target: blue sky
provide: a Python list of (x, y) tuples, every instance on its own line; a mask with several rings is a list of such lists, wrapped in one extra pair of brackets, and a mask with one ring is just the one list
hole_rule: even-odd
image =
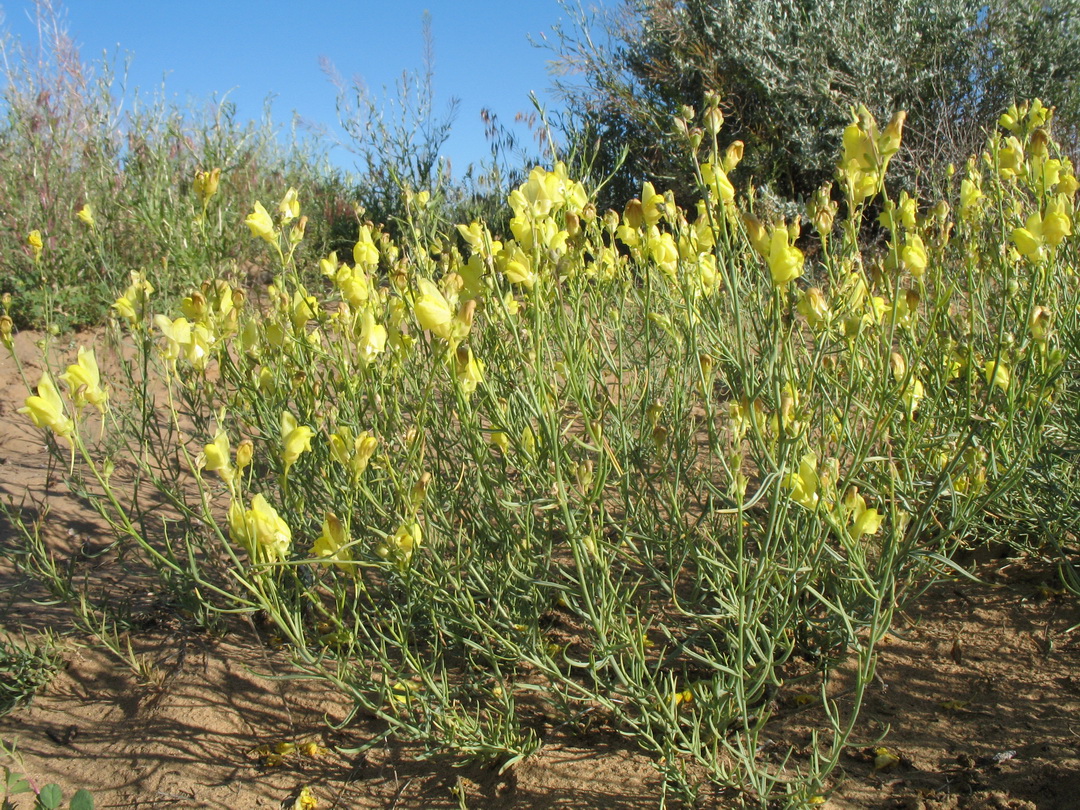
[[(442, 112), (452, 97), (460, 99), (453, 135), (443, 150), (459, 176), (467, 164), (488, 155), (479, 113), (484, 106), (495, 112), (503, 124), (510, 124), (517, 112), (530, 112), (529, 91), (554, 108), (547, 65), (553, 53), (530, 45), (529, 36), (538, 41), (558, 23), (570, 23), (558, 0), (381, 0), (282, 2), (277, 1), (185, 0), (178, 2), (115, 0), (71, 0), (61, 8), (56, 1), (85, 62), (118, 53), (118, 65), (130, 54), (129, 84), (149, 93), (160, 91), (163, 81), (167, 96), (181, 103), (202, 101), (228, 93), (242, 119), (260, 118), (265, 98), (273, 94), (274, 119), (287, 125), (295, 113), (312, 122), (336, 127), (335, 89), (320, 68), (320, 57), (328, 58), (346, 80), (359, 75), (375, 96), (382, 96), (384, 85), (391, 96), (402, 72), (421, 70), (424, 55), (423, 14), (430, 11), (434, 59), (435, 110)], [(6, 27), (26, 45), (35, 46), (34, 5), (30, 0), (2, 2)], [(339, 150), (333, 160), (350, 169), (353, 158)]]

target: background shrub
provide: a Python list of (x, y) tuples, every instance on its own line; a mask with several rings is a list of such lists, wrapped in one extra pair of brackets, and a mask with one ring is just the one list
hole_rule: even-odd
[(743, 173), (786, 199), (803, 199), (833, 175), (833, 160), (853, 107), (863, 103), (882, 121), (901, 108), (910, 114), (904, 149), (894, 164), (894, 181), (906, 181), (951, 162), (958, 165), (984, 141), (983, 129), (1017, 98), (1039, 96), (1058, 106), (1058, 135), (1074, 145), (1080, 112), (1080, 5), (1074, 0), (1029, 1), (909, 0), (880, 4), (843, 0), (682, 0), (627, 0), (607, 16), (577, 16), (576, 30), (562, 31), (554, 47), (567, 76), (557, 84), (570, 110), (566, 125), (572, 141), (599, 141), (599, 173), (615, 171), (623, 146), (630, 155), (609, 187), (609, 199), (622, 201), (634, 195), (643, 177), (661, 178), (678, 193), (692, 185), (692, 171), (671, 124), (683, 105), (699, 106), (706, 91), (722, 97), (728, 135), (747, 143)]

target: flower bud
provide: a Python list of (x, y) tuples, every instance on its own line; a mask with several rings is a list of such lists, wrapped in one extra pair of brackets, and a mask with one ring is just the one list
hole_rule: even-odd
[(236, 451), (235, 459), (237, 468), (242, 469), (246, 468), (252, 461), (254, 450), (254, 446), (251, 439), (244, 439), (239, 444)]

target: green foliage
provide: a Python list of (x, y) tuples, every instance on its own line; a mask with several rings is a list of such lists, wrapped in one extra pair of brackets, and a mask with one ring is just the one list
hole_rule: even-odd
[(405, 218), (404, 194), (426, 191), (441, 205), (450, 185), (450, 166), (439, 153), (450, 136), (458, 105), (457, 98), (451, 98), (441, 116), (435, 112), (434, 71), (434, 55), (429, 13), (425, 12), (423, 22), (424, 59), (421, 70), (413, 73), (404, 72), (397, 83), (395, 95), (377, 99), (359, 76), (346, 83), (330, 62), (324, 60), (323, 68), (338, 89), (337, 105), (339, 121), (349, 140), (346, 146), (358, 157), (363, 180), (355, 192), (367, 216), (377, 222), (395, 224)]
[(0, 636), (0, 716), (6, 714), (19, 705), (29, 701), (37, 691), (50, 681), (58, 669), (59, 658), (54, 649), (55, 645), (48, 639), (40, 643), (19, 643), (8, 637)]
[[(0, 741), (0, 753), (6, 761), (0, 764), (0, 773), (4, 777), (0, 787), (0, 810), (14, 810), (17, 806), (12, 798), (29, 793), (35, 794), (32, 810), (58, 810), (64, 806), (62, 789), (56, 783), (49, 783), (37, 788), (29, 778), (12, 766), (19, 767), (19, 758), (14, 745), (8, 746)], [(94, 810), (95, 801), (91, 792), (85, 789), (78, 789), (72, 796), (68, 806), (69, 810)]]
[[(25, 401), (24, 412), (49, 433), (58, 465), (111, 529), (130, 571), (153, 572), (153, 591), (191, 616), (261, 615), (289, 651), (295, 677), (328, 681), (396, 736), (508, 766), (536, 750), (538, 722), (609, 724), (655, 759), (669, 783), (688, 799), (708, 780), (746, 806), (800, 807), (823, 795), (851, 734), (893, 613), (984, 519), (1020, 492), (1051, 428), (1075, 346), (1075, 318), (1050, 329), (1047, 313), (1076, 312), (1076, 177), (1047, 133), (1048, 111), (1035, 104), (1021, 108), (954, 181), (949, 203), (924, 208), (907, 193), (891, 198), (883, 180), (902, 136), (865, 112), (846, 134), (838, 172), (846, 205), (817, 200), (813, 259), (796, 247), (796, 224), (760, 222), (724, 170), (736, 162), (711, 107), (701, 113), (708, 139), (684, 133), (683, 150), (698, 182), (685, 210), (648, 183), (620, 215), (599, 216), (591, 194), (561, 166), (534, 169), (508, 196), (510, 237), (497, 238), (482, 222), (449, 227), (419, 191), (404, 196), (398, 234), (364, 223), (349, 257), (323, 256), (317, 282), (302, 258), (301, 201), (293, 192), (247, 218), (277, 271), (265, 297), (210, 279), (176, 311), (132, 285), (113, 356), (120, 369), (107, 393), (88, 350)], [(85, 564), (62, 565), (24, 522), (24, 569), (69, 602), (86, 628), (153, 681), (106, 605), (90, 604), (95, 572)], [(778, 739), (796, 694), (820, 701), (810, 741), (773, 759), (757, 756), (766, 739)], [(870, 208), (881, 208), (882, 247), (859, 242)], [(842, 711), (832, 699), (840, 662), (854, 675)]]
[[(260, 257), (249, 236), (237, 227), (252, 199), (291, 184), (318, 202), (320, 216), (307, 238), (320, 252), (343, 222), (355, 227), (353, 210), (343, 202), (344, 178), (328, 168), (317, 143), (296, 141), (283, 148), (268, 114), (262, 123), (241, 123), (227, 100), (186, 111), (162, 100), (117, 93), (124, 83), (111, 62), (84, 63), (47, 3), (38, 6), (41, 53), (33, 53), (7, 33), (0, 34), (4, 69), (0, 114), (0, 195), (6, 212), (0, 223), (0, 260), (7, 269), (0, 290), (14, 296), (11, 314), (17, 326), (52, 322), (67, 328), (102, 322), (116, 289), (124, 285), (131, 272), (144, 271), (156, 287), (174, 294), (207, 274), (234, 278), (250, 272)], [(196, 170), (222, 169), (220, 191), (205, 209), (192, 188)], [(26, 238), (35, 229), (42, 237), (41, 261), (36, 261)], [(88, 204), (94, 226), (76, 216)]]
[(1040, 96), (1058, 106), (1063, 135), (1075, 135), (1080, 109), (1080, 2), (1065, 0), (984, 3), (977, 0), (902, 0), (887, 4), (844, 0), (811, 3), (804, 0), (626, 0), (617, 11), (599, 19), (577, 16), (577, 31), (565, 31), (554, 46), (569, 77), (558, 85), (572, 112), (568, 127), (577, 139), (600, 138), (609, 170), (620, 146), (628, 145), (630, 157), (610, 191), (615, 200), (627, 199), (644, 177), (660, 178), (678, 192), (691, 186), (692, 174), (672, 123), (683, 105), (699, 106), (708, 91), (720, 95), (727, 120), (726, 133), (745, 142), (748, 158), (741, 171), (782, 198), (802, 200), (833, 175), (832, 161), (853, 107), (864, 103), (880, 120), (907, 109), (912, 128), (897, 162), (896, 178), (907, 182), (951, 162), (959, 164), (982, 143), (983, 129), (1016, 98)]

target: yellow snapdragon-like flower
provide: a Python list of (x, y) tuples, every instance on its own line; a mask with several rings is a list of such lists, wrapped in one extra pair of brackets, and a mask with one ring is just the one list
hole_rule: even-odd
[(376, 269), (379, 263), (379, 250), (373, 239), (372, 229), (367, 225), (361, 225), (358, 232), (358, 239), (353, 249), (354, 264), (358, 267), (370, 272)]
[(813, 453), (807, 453), (801, 458), (798, 472), (789, 473), (786, 477), (784, 482), (786, 487), (791, 490), (791, 496), (793, 500), (808, 509), (815, 509), (819, 501), (819, 478), (817, 472), (817, 456)]
[(454, 367), (456, 379), (466, 397), (472, 396), (478, 384), (483, 383), (483, 364), (475, 358), (471, 349), (466, 346), (458, 346), (454, 358)]
[(162, 353), (163, 357), (170, 362), (174, 362), (185, 354), (186, 347), (191, 344), (191, 326), (188, 320), (183, 317), (172, 320), (165, 315), (159, 314), (154, 317), (155, 323), (161, 331), (166, 340), (166, 346)]
[(39, 230), (35, 229), (30, 231), (27, 237), (27, 244), (31, 249), (34, 260), (39, 262), (43, 249), (43, 240)]
[(359, 320), (360, 326), (357, 344), (362, 362), (366, 365), (374, 361), (376, 357), (385, 350), (388, 337), (388, 333), (384, 325), (376, 323), (374, 311), (371, 307), (366, 307), (361, 314)]
[(510, 282), (520, 284), (530, 290), (534, 287), (538, 277), (532, 267), (531, 259), (520, 246), (511, 241), (498, 255), (497, 260), (498, 266)]
[(797, 311), (805, 317), (812, 328), (817, 329), (827, 326), (831, 319), (832, 315), (828, 302), (820, 289), (815, 287), (808, 289), (803, 293), (797, 306)]
[(95, 219), (91, 205), (87, 202), (77, 213), (77, 217), (92, 229), (96, 227)]
[(49, 374), (44, 372), (38, 384), (36, 396), (29, 396), (25, 401), (24, 407), (17, 409), (19, 413), (27, 414), (36, 427), (51, 429), (55, 434), (70, 440), (74, 431), (75, 426), (73, 421), (67, 417), (63, 402)]
[(278, 211), (284, 224), (300, 215), (300, 206), (298, 198), (298, 193), (295, 188), (290, 187), (278, 205)]
[(312, 548), (312, 555), (319, 558), (323, 565), (334, 565), (342, 571), (357, 570), (349, 564), (353, 560), (348, 529), (335, 514), (327, 512), (322, 527), (322, 533), (315, 541)]
[(1023, 170), (1025, 159), (1023, 146), (1015, 136), (1009, 136), (1003, 143), (997, 146), (998, 172), (1003, 179), (1011, 179), (1017, 177)]
[(205, 469), (217, 472), (230, 487), (234, 479), (234, 471), (231, 464), (231, 453), (229, 440), (226, 432), (220, 429), (212, 442), (203, 447), (203, 456)]
[(902, 265), (916, 278), (921, 278), (925, 272), (928, 264), (928, 255), (923, 241), (919, 235), (912, 233), (907, 236), (900, 254)]
[(880, 529), (884, 519), (876, 509), (867, 507), (865, 500), (856, 487), (850, 487), (842, 503), (842, 510), (846, 517), (852, 524), (849, 530), (852, 538), (857, 541), (863, 536), (876, 534)]
[(656, 226), (663, 217), (665, 212), (665, 199), (663, 195), (657, 192), (651, 182), (647, 181), (643, 183), (641, 198), (641, 211), (646, 227)]
[(354, 437), (352, 430), (347, 426), (342, 426), (329, 436), (330, 449), (332, 457), (341, 464), (349, 469), (354, 478), (359, 478), (365, 471), (378, 446), (378, 440), (367, 431), (363, 431), (358, 435)]
[(302, 454), (311, 450), (311, 442), (314, 432), (310, 427), (298, 425), (296, 418), (288, 411), (283, 411), (280, 420), (281, 456), (284, 467), (284, 475), (288, 475), (289, 470)]
[(403, 566), (409, 563), (414, 553), (422, 544), (422, 534), (420, 526), (415, 521), (399, 526), (393, 534), (388, 536), (376, 546), (376, 554), (385, 559), (395, 559)]
[(560, 177), (556, 171), (547, 171), (541, 167), (533, 167), (526, 182), (511, 192), (508, 201), (516, 216), (537, 218), (547, 216), (564, 203), (563, 188), (565, 177)]
[(1050, 333), (1050, 329), (1052, 322), (1052, 312), (1045, 307), (1041, 306), (1034, 306), (1031, 311), (1028, 324), (1033, 339), (1041, 343), (1046, 341)]
[(987, 384), (998, 387), (1003, 390), (1007, 390), (1009, 386), (1011, 377), (1009, 369), (1004, 363), (1000, 361), (996, 362), (991, 360), (986, 362), (984, 366), (984, 373)]
[(262, 494), (256, 494), (252, 500), (250, 509), (245, 510), (235, 501), (229, 506), (228, 519), (231, 538), (248, 551), (254, 562), (274, 561), (287, 558), (292, 538), (291, 529)]
[(118, 315), (128, 321), (129, 325), (134, 326), (142, 321), (146, 314), (149, 300), (155, 289), (143, 273), (134, 271), (130, 273), (131, 283), (123, 295), (113, 303), (112, 308), (116, 310)]
[(205, 369), (210, 359), (210, 350), (213, 339), (211, 332), (202, 324), (193, 325), (184, 317), (177, 318), (174, 322), (164, 315), (155, 315), (154, 321), (166, 339), (166, 345), (162, 353), (164, 359), (174, 365), (177, 360), (183, 358), (197, 370), (201, 371)]
[(807, 214), (819, 235), (824, 238), (831, 234), (836, 215), (838, 211), (838, 203), (831, 199), (832, 182), (827, 182), (816, 190), (807, 206)]
[(196, 194), (200, 199), (204, 207), (208, 204), (209, 200), (218, 192), (219, 184), (222, 170), (219, 168), (215, 168), (210, 171), (196, 171), (193, 184), (193, 188)]
[(804, 260), (803, 252), (790, 243), (788, 230), (784, 227), (776, 226), (770, 239), (767, 260), (774, 286), (779, 287), (784, 287), (790, 282), (802, 275)]
[(440, 337), (449, 339), (451, 331), (451, 325), (454, 315), (449, 303), (435, 283), (425, 277), (417, 277), (416, 282), (419, 293), (414, 303), (414, 311), (421, 327), (430, 331)]
[(672, 235), (668, 233), (658, 234), (652, 228), (648, 242), (651, 257), (659, 269), (670, 279), (674, 280), (677, 274), (679, 251)]
[(260, 202), (256, 201), (253, 212), (246, 217), (245, 223), (249, 228), (252, 235), (275, 245), (277, 244), (277, 235), (272, 218)]
[(1057, 248), (1065, 238), (1071, 234), (1071, 206), (1066, 195), (1060, 195), (1047, 204), (1045, 215), (1035, 212), (1028, 217), (1024, 227), (1013, 229), (1012, 240), (1021, 254), (1031, 261), (1036, 261), (1045, 257), (1045, 247)]
[(925, 389), (919, 378), (913, 377), (905, 388), (901, 396), (903, 402), (905, 407), (905, 412), (908, 419), (913, 419), (925, 396)]
[(840, 175), (847, 185), (848, 191), (857, 205), (877, 194), (891, 158), (899, 151), (906, 112), (900, 111), (895, 114), (883, 132), (879, 134), (876, 121), (865, 107), (860, 107), (855, 115), (855, 119), (843, 132), (843, 154), (840, 165)]
[(473, 221), (468, 226), (459, 224), (457, 230), (472, 252), (486, 257), (488, 255), (487, 251), (491, 241), (490, 235), (484, 227), (477, 221)]
[(962, 220), (971, 221), (976, 217), (980, 209), (983, 195), (981, 188), (981, 176), (972, 170), (961, 182), (960, 199), (960, 215)]
[(78, 351), (77, 362), (69, 366), (61, 378), (70, 388), (75, 406), (80, 409), (90, 404), (104, 414), (108, 393), (101, 387), (99, 371), (93, 351), (80, 347)]

